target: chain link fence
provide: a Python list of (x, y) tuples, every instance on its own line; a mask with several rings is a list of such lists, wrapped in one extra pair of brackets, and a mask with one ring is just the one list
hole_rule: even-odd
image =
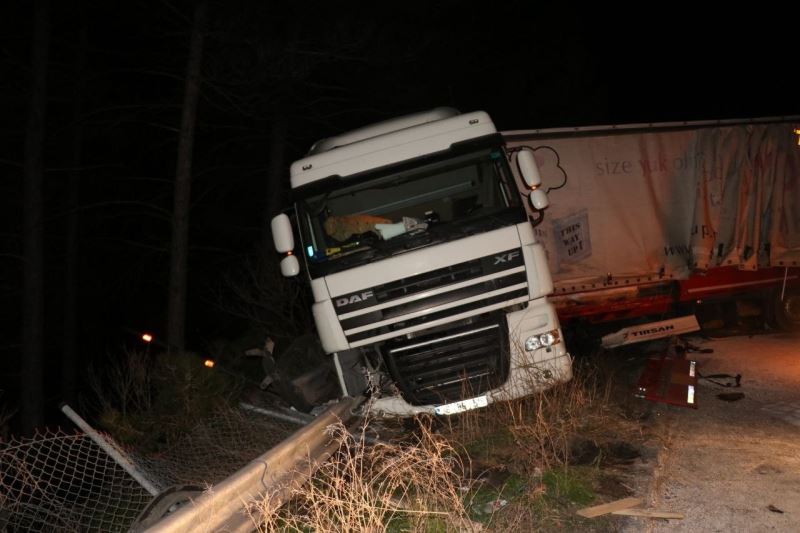
[[(13, 439), (0, 443), (0, 533), (28, 531), (108, 532), (127, 531), (153, 497), (86, 434), (49, 430), (27, 439)], [(196, 485), (202, 487), (217, 483), (293, 433), (300, 425), (250, 412), (231, 410), (214, 416), (199, 423), (174, 446), (161, 453), (144, 455), (115, 443), (109, 435), (104, 435), (106, 440), (130, 459), (146, 478), (159, 490), (175, 485)]]

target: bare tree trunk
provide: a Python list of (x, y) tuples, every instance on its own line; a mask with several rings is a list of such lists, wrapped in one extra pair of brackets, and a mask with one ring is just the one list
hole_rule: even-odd
[(31, 96), (25, 143), (24, 223), (23, 228), (25, 270), (24, 279), (22, 374), (22, 393), (21, 404), (22, 429), (24, 433), (29, 433), (43, 424), (44, 406), (43, 400), (44, 352), (43, 346), (44, 322), (43, 213), (43, 153), (46, 106), (46, 82), (49, 40), (49, 5), (47, 0), (39, 0), (35, 6), (32, 57), (32, 75)]
[(266, 250), (273, 249), (270, 224), (273, 217), (279, 214), (284, 205), (285, 187), (283, 182), (287, 179), (285, 165), (286, 139), (288, 127), (286, 113), (282, 110), (276, 110), (270, 129), (267, 194), (264, 215), (263, 233)]
[(198, 103), (204, 32), (207, 13), (207, 4), (203, 0), (195, 8), (186, 79), (179, 141), (175, 183), (172, 240), (170, 258), (170, 280), (168, 304), (168, 323), (167, 340), (170, 347), (183, 351), (185, 343), (185, 329), (187, 286), (188, 243), (191, 190), (191, 170), (196, 118)]
[(84, 129), (82, 120), (83, 102), (83, 82), (86, 58), (87, 42), (87, 27), (85, 11), (81, 11), (81, 26), (79, 32), (79, 42), (73, 72), (75, 83), (73, 90), (72, 169), (69, 175), (67, 187), (67, 215), (65, 241), (65, 290), (63, 336), (63, 349), (61, 369), (61, 391), (63, 400), (71, 405), (75, 403), (77, 391), (77, 370), (80, 365), (77, 351), (78, 295), (77, 259), (79, 254), (79, 206)]

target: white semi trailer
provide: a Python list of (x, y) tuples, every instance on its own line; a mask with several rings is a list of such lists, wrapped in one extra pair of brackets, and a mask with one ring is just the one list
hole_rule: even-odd
[[(285, 276), (307, 275), (313, 295), (313, 314), (322, 348), (332, 359), (341, 394), (354, 396), (369, 390), (375, 412), (388, 416), (405, 416), (421, 413), (450, 414), (530, 394), (571, 378), (571, 363), (555, 311), (546, 298), (554, 289), (545, 254), (532, 229), (542, 218), (547, 201), (531, 151), (508, 151), (488, 114), (482, 112), (461, 114), (449, 108), (439, 108), (370, 126), (317, 142), (307, 156), (290, 165), (296, 227), (285, 213), (271, 221), (276, 250), (283, 255), (281, 270)], [(520, 193), (512, 167), (526, 184)], [(528, 202), (536, 216), (530, 217), (523, 202)]]
[(536, 227), (536, 237), (548, 253), (548, 264), (556, 286), (552, 300), (563, 324), (573, 329), (602, 331), (607, 326), (618, 327), (650, 317), (665, 318), (697, 311), (702, 315), (704, 305), (737, 300), (763, 300), (767, 320), (780, 328), (800, 329), (800, 136), (800, 116), (605, 126), (503, 132), (507, 146), (535, 153), (544, 189), (551, 192), (547, 222)]

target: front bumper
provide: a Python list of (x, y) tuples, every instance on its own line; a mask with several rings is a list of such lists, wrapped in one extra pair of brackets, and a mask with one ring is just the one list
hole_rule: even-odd
[(412, 416), (416, 414), (448, 414), (481, 407), (497, 401), (511, 400), (542, 391), (558, 383), (569, 381), (572, 377), (571, 358), (563, 341), (563, 335), (559, 335), (560, 341), (553, 345), (530, 351), (524, 349), (525, 339), (532, 335), (554, 330), (560, 330), (554, 307), (542, 298), (530, 302), (526, 308), (519, 311), (508, 313), (505, 320), (508, 331), (509, 366), (506, 381), (499, 386), (476, 396), (439, 404), (412, 405), (399, 396), (393, 396), (374, 399), (369, 404), (370, 410), (379, 416)]

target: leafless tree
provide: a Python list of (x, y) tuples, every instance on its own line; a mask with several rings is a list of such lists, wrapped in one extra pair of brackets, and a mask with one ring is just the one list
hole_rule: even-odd
[(168, 305), (168, 330), (167, 339), (170, 346), (183, 351), (185, 343), (185, 325), (186, 313), (189, 222), (192, 173), (192, 161), (197, 113), (200, 90), (204, 35), (208, 9), (206, 1), (196, 4), (191, 36), (178, 149), (176, 175), (174, 191), (174, 202), (170, 264), (170, 275)]
[(23, 233), (24, 247), (23, 328), (21, 417), (23, 432), (30, 433), (43, 423), (44, 327), (44, 265), (43, 198), (44, 175), (43, 154), (46, 108), (47, 70), (49, 42), (49, 0), (37, 0), (34, 10), (34, 31), (32, 51), (32, 82), (25, 142), (24, 177), (24, 216)]
[(238, 269), (227, 274), (217, 296), (217, 306), (221, 311), (245, 320), (253, 327), (262, 331), (267, 336), (278, 338), (293, 338), (308, 331), (312, 323), (309, 304), (305, 299), (303, 290), (296, 280), (288, 280), (282, 277), (277, 263), (269, 252), (263, 251), (258, 255), (250, 256), (241, 261)]
[(79, 361), (77, 349), (78, 303), (78, 278), (77, 271), (79, 248), (79, 206), (83, 151), (84, 130), (82, 116), (85, 67), (88, 44), (87, 35), (86, 13), (82, 10), (78, 41), (73, 68), (74, 85), (72, 99), (73, 103), (72, 148), (72, 166), (68, 178), (66, 200), (67, 209), (65, 233), (64, 311), (63, 330), (63, 342), (61, 391), (63, 400), (73, 405), (76, 399)]

